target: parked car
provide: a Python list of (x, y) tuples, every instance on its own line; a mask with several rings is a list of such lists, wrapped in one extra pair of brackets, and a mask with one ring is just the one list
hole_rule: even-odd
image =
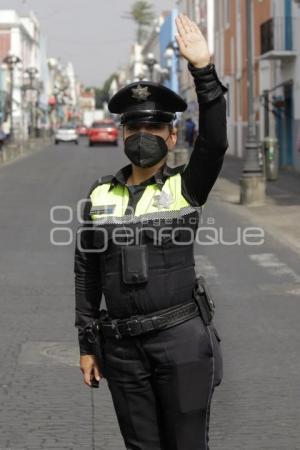
[(78, 134), (76, 128), (73, 124), (66, 124), (61, 126), (56, 130), (55, 135), (55, 143), (56, 145), (60, 143), (61, 142), (73, 142), (77, 144), (78, 144)]
[(79, 135), (82, 136), (87, 136), (88, 132), (88, 130), (86, 126), (85, 125), (82, 125), (78, 126), (77, 130)]
[(98, 121), (93, 122), (88, 132), (89, 141), (89, 145), (92, 146), (96, 143), (111, 143), (117, 146), (118, 144), (118, 138), (119, 132), (115, 122), (109, 119)]
[(0, 129), (0, 150), (2, 150), (3, 146), (5, 143), (7, 139), (7, 135), (3, 132), (4, 131)]

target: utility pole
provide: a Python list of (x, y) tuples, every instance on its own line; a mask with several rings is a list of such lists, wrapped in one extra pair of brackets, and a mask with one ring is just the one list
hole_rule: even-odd
[(240, 179), (240, 204), (256, 205), (260, 205), (264, 204), (265, 198), (265, 180), (262, 169), (259, 163), (259, 150), (261, 145), (258, 141), (256, 131), (254, 104), (253, 79), (253, 65), (252, 30), (252, 0), (246, 0), (247, 35), (247, 42), (248, 64), (247, 70), (248, 82), (248, 120), (247, 141), (245, 147), (245, 158), (242, 176)]
[(25, 71), (29, 78), (29, 83), (28, 90), (29, 88), (31, 94), (30, 107), (30, 137), (33, 138), (36, 136), (36, 118), (37, 120), (36, 113), (37, 115), (36, 101), (34, 98), (33, 94), (36, 90), (36, 96), (37, 94), (37, 87), (35, 86), (36, 78), (38, 73), (38, 69), (34, 67), (30, 67), (25, 70)]
[(14, 126), (13, 107), (13, 103), (14, 81), (14, 68), (17, 64), (21, 62), (20, 58), (11, 54), (9, 54), (4, 58), (3, 62), (7, 65), (10, 75), (10, 91), (9, 95), (10, 101), (10, 141), (13, 142), (14, 140)]
[(13, 82), (13, 64), (9, 65), (10, 81), (10, 92), (9, 96), (10, 100), (9, 105), (10, 103), (10, 141), (13, 142), (14, 140), (14, 128), (13, 105), (13, 89), (14, 91)]

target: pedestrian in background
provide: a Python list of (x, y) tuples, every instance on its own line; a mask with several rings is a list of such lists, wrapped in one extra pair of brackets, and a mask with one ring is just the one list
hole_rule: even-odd
[(296, 147), (297, 151), (300, 152), (300, 125), (298, 129), (298, 134), (297, 138)]
[(190, 149), (192, 148), (194, 143), (195, 133), (196, 126), (193, 120), (190, 117), (186, 119), (185, 126), (185, 139)]

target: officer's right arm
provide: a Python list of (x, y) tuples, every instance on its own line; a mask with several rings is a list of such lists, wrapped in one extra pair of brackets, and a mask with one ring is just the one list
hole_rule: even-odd
[(89, 214), (91, 206), (91, 202), (88, 194), (88, 197), (84, 204), (83, 215), (83, 224), (77, 229), (74, 260), (75, 286), (75, 325), (78, 329), (78, 335), (80, 351), (80, 355), (94, 354), (93, 344), (89, 343), (84, 333), (84, 327), (93, 319), (97, 318), (102, 295), (100, 269), (100, 253), (94, 252), (93, 241), (93, 233), (91, 221)]
[(84, 333), (84, 328), (92, 319), (97, 317), (102, 295), (100, 272), (100, 254), (98, 253), (85, 251), (93, 248), (93, 231), (91, 227), (89, 214), (91, 206), (89, 196), (93, 188), (89, 192), (87, 201), (85, 201), (83, 213), (83, 223), (77, 230), (76, 238), (74, 264), (75, 282), (75, 325), (78, 329), (78, 336), (80, 351), (80, 368), (83, 374), (84, 383), (91, 386), (91, 379), (94, 378), (99, 381), (102, 375), (98, 366), (94, 351), (93, 344), (89, 343)]

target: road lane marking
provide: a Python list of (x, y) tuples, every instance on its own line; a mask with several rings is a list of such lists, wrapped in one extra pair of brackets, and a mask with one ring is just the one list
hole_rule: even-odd
[(249, 258), (256, 263), (261, 267), (266, 268), (270, 274), (281, 277), (282, 276), (287, 276), (292, 278), (295, 282), (300, 283), (300, 276), (291, 268), (285, 263), (279, 260), (275, 254), (271, 253), (262, 253), (260, 254), (249, 254)]

